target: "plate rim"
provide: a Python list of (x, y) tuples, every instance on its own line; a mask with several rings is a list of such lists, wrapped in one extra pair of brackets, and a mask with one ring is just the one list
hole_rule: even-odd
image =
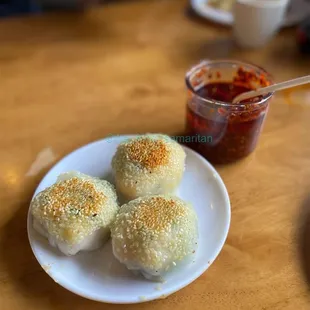
[(216, 175), (216, 180), (224, 196), (225, 202), (225, 210), (227, 214), (226, 221), (225, 230), (222, 234), (222, 239), (213, 252), (214, 253), (210, 258), (210, 263), (204, 265), (203, 269), (197, 271), (186, 281), (181, 285), (170, 290), (168, 294), (161, 294), (165, 297), (154, 297), (138, 300), (126, 301), (118, 301), (112, 298), (110, 299), (103, 298), (101, 299), (92, 297), (82, 292), (73, 291), (72, 288), (61, 282), (55, 280), (52, 273), (44, 267), (44, 262), (42, 262), (39, 256), (34, 249), (33, 244), (34, 241), (30, 235), (33, 228), (29, 228), (32, 222), (32, 216), (30, 210), (30, 206), (31, 202), (37, 193), (40, 186), (44, 183), (50, 172), (59, 166), (65, 159), (82, 150), (93, 147), (94, 145), (103, 143), (112, 138), (117, 138), (121, 140), (138, 136), (140, 134), (132, 134), (128, 135), (114, 135), (93, 141), (75, 149), (56, 162), (47, 172), (36, 187), (36, 188), (30, 201), (27, 214), (27, 234), (29, 243), (33, 254), (40, 266), (50, 278), (63, 288), (72, 293), (86, 299), (98, 302), (110, 304), (136, 304), (148, 302), (165, 298), (181, 290), (191, 284), (207, 271), (217, 258), (225, 245), (229, 232), (231, 224), (231, 205), (228, 191), (220, 175), (210, 162), (197, 152), (184, 145), (179, 144), (184, 148), (202, 160), (207, 167)]

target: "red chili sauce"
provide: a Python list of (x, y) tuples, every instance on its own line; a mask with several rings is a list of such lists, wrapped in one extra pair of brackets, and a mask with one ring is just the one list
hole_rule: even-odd
[[(265, 116), (268, 105), (269, 103), (249, 104), (249, 101), (241, 107), (239, 104), (234, 105), (232, 109), (228, 107), (217, 105), (213, 107), (207, 105), (198, 108), (194, 101), (199, 97), (212, 99), (227, 103), (232, 103), (232, 100), (239, 94), (252, 90), (248, 83), (241, 83), (240, 79), (235, 80), (231, 83), (219, 82), (207, 84), (196, 92), (196, 94), (189, 99), (190, 101), (187, 106), (187, 136), (193, 137), (198, 136), (196, 139), (192, 138), (186, 144), (201, 154), (210, 161), (215, 164), (223, 164), (233, 162), (248, 155), (255, 149)], [(253, 98), (250, 102), (259, 102), (261, 98)]]

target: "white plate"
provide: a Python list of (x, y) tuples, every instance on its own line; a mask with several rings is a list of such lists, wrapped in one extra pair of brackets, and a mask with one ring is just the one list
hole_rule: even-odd
[[(192, 202), (198, 215), (199, 221), (199, 241), (196, 259), (190, 262), (180, 270), (171, 272), (166, 278), (166, 282), (162, 284), (155, 283), (134, 275), (116, 260), (112, 253), (111, 242), (107, 243), (103, 248), (97, 251), (80, 253), (72, 257), (66, 257), (53, 247), (32, 228), (32, 215), (28, 212), (28, 234), (32, 250), (38, 261), (46, 272), (59, 284), (70, 291), (86, 298), (107, 303), (137, 303), (166, 297), (184, 287), (200, 276), (211, 264), (216, 258), (223, 246), (228, 233), (230, 222), (230, 205), (228, 193), (223, 182), (218, 174), (210, 164), (202, 157), (190, 149), (184, 148), (187, 154), (186, 169), (179, 191), (179, 197)], [(90, 175), (107, 179), (111, 181), (111, 171), (110, 162), (119, 143), (130, 136), (118, 136), (98, 141), (87, 145), (75, 151), (64, 158), (50, 170), (41, 182), (36, 190), (35, 195), (55, 182), (59, 174), (71, 170), (77, 170)]]
[[(231, 12), (218, 9), (212, 7), (207, 4), (208, 0), (191, 0), (191, 5), (193, 9), (196, 13), (202, 17), (220, 24), (225, 25), (231, 26), (233, 23), (233, 16)], [(310, 14), (310, 0), (291, 0), (285, 21), (284, 20), (283, 27), (294, 26), (300, 22)]]

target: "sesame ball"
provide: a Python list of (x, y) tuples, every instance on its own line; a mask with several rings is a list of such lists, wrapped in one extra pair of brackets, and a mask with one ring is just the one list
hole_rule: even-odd
[(175, 141), (168, 136), (159, 134), (147, 134), (130, 139), (120, 144), (112, 160), (112, 166), (114, 174), (116, 187), (119, 192), (128, 200), (134, 199), (145, 195), (166, 194), (174, 193), (181, 181), (184, 172), (186, 155), (182, 147)]
[(137, 198), (122, 206), (111, 229), (113, 252), (116, 258), (130, 270), (140, 273), (149, 279), (157, 281), (162, 279), (166, 272), (179, 265), (186, 258), (194, 254), (197, 247), (198, 237), (197, 216), (192, 206), (180, 199), (173, 196), (154, 195)]
[(116, 215), (119, 209), (115, 190), (113, 186), (109, 182), (88, 176), (78, 172), (71, 172), (60, 175), (57, 182), (36, 195), (31, 204), (31, 211), (33, 218), (33, 225), (35, 230), (48, 239), (51, 245), (58, 248), (62, 252), (67, 255), (73, 255), (81, 251), (93, 250), (99, 248), (110, 237), (110, 226)]

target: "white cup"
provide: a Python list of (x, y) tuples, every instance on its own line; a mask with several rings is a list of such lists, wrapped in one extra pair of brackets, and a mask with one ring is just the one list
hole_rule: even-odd
[(248, 48), (254, 48), (259, 47), (265, 44), (278, 32), (285, 17), (288, 4), (290, 0), (236, 0), (233, 9), (234, 18), (233, 31), (234, 37), (238, 45)]

